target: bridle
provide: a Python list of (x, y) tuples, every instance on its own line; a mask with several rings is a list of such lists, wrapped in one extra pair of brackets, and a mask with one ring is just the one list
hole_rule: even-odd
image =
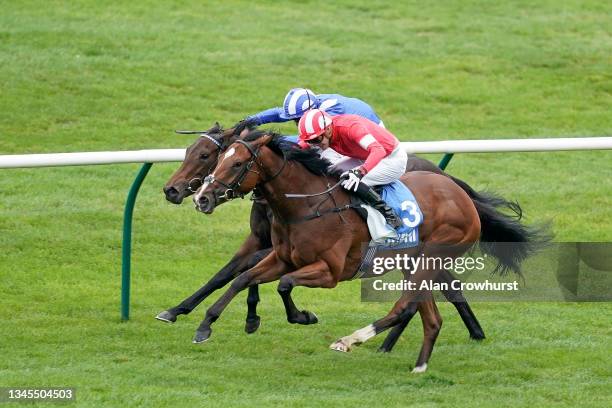
[(259, 152), (260, 148), (255, 149), (248, 143), (242, 140), (236, 140), (235, 143), (239, 143), (246, 147), (250, 154), (250, 157), (246, 164), (241, 168), (240, 172), (232, 182), (225, 182), (216, 178), (211, 174), (203, 179), (203, 183), (211, 183), (216, 182), (227, 189), (221, 197), (228, 201), (238, 198), (244, 198), (246, 193), (237, 191), (246, 178), (249, 172), (254, 173), (261, 177), (262, 181), (257, 184), (259, 186), (263, 185), (273, 180), (281, 174), (285, 167), (288, 160), (283, 152), (283, 163), (281, 167), (273, 176), (266, 180), (263, 180), (262, 174), (256, 170), (252, 169), (253, 165), (255, 164), (261, 168), (264, 168), (259, 160)]
[[(220, 154), (222, 151), (222, 144), (214, 138), (206, 133), (201, 133), (200, 136), (206, 138), (212, 142), (217, 148), (215, 160), (210, 164), (206, 170), (200, 174), (209, 174), (212, 169), (217, 165)], [(191, 193), (195, 193), (198, 189), (204, 182), (204, 178), (200, 177), (194, 177), (188, 182), (187, 187)], [(194, 181), (200, 182), (198, 186), (194, 188), (193, 185), (195, 184)]]

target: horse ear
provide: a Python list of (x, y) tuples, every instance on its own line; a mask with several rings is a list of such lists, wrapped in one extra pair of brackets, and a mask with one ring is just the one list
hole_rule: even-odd
[(204, 133), (211, 134), (215, 134), (220, 132), (221, 130), (222, 132), (222, 127), (219, 122), (215, 122), (215, 124), (209, 129), (203, 132)]
[(236, 128), (228, 128), (230, 129), (225, 129), (221, 134), (221, 140), (222, 144), (225, 148), (231, 144), (234, 140), (235, 138), (234, 129)]
[(267, 133), (263, 135), (255, 140), (252, 144), (255, 146), (260, 147), (268, 144), (273, 138), (274, 137), (270, 134), (267, 134)]

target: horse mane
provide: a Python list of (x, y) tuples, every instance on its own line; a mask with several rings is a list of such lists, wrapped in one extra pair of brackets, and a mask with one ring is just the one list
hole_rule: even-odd
[(310, 148), (303, 149), (294, 143), (284, 140), (282, 135), (276, 132), (268, 130), (253, 130), (242, 139), (246, 142), (253, 142), (266, 135), (272, 136), (272, 140), (267, 145), (272, 151), (280, 156), (284, 156), (289, 161), (294, 161), (300, 163), (310, 172), (319, 176), (329, 176), (338, 177), (337, 172), (328, 170), (331, 164), (327, 159), (320, 158), (320, 152), (318, 149)]
[(257, 126), (256, 120), (252, 119), (248, 119), (248, 118), (243, 120), (236, 123), (233, 127), (233, 135), (236, 136), (240, 135), (245, 129), (249, 130), (250, 131), (254, 130)]

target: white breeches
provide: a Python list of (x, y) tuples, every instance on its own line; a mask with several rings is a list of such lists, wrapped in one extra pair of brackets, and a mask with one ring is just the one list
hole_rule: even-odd
[[(407, 161), (407, 154), (399, 145), (391, 154), (381, 160), (369, 173), (364, 176), (362, 180), (366, 185), (373, 186), (388, 184), (400, 178), (405, 173)], [(332, 163), (331, 169), (343, 172), (359, 166), (363, 164), (362, 160), (357, 159), (341, 155), (330, 148), (322, 152), (321, 157), (325, 158)]]

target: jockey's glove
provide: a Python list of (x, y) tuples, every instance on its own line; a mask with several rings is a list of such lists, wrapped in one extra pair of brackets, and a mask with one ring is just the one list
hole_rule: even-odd
[(245, 130), (251, 130), (259, 126), (260, 124), (257, 118), (252, 116), (249, 116), (234, 125), (234, 131), (238, 134), (242, 133)]
[(360, 182), (365, 173), (361, 168), (362, 167), (359, 167), (346, 171), (340, 175), (340, 180), (343, 180), (341, 185), (347, 190), (357, 191)]

